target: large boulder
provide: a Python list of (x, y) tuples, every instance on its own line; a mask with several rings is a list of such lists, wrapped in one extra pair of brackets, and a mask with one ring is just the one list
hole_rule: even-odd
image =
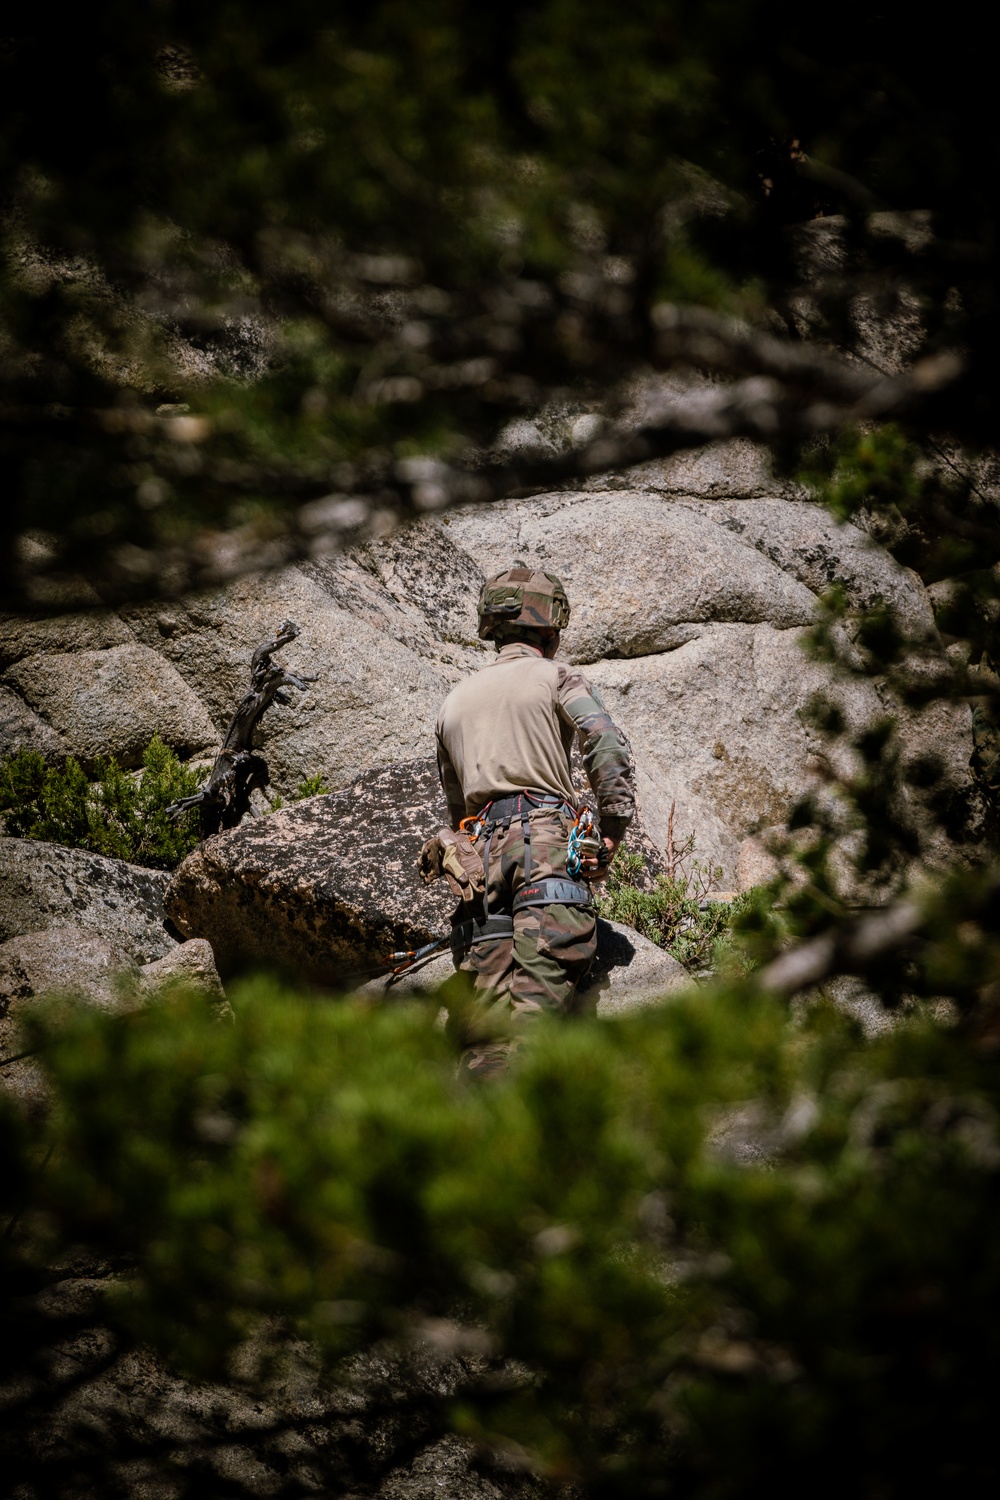
[(10, 1020), (17, 1004), (49, 994), (72, 994), (101, 1009), (118, 1010), (125, 1004), (119, 980), (135, 968), (129, 954), (114, 940), (73, 922), (58, 922), (45, 930), (27, 933), (0, 943), (0, 1006), (4, 1023)]
[(4, 760), (23, 750), (34, 750), (51, 762), (63, 761), (72, 751), (68, 742), (27, 706), (11, 688), (0, 684), (0, 760)]
[(699, 512), (766, 556), (774, 564), (819, 596), (838, 583), (845, 590), (850, 606), (863, 611), (881, 603), (892, 611), (903, 630), (914, 639), (935, 638), (936, 632), (929, 596), (917, 574), (903, 566), (855, 525), (836, 521), (827, 509), (819, 504), (761, 497), (753, 500), (733, 500), (697, 507)]
[[(932, 748), (941, 759), (942, 790), (955, 806), (956, 827), (966, 815), (972, 742), (971, 712), (966, 704), (935, 703), (921, 710), (904, 710), (880, 683), (864, 678), (834, 682), (825, 668), (805, 656), (798, 633), (762, 625), (717, 625), (674, 652), (632, 660), (604, 661), (588, 669), (609, 710), (629, 737), (637, 765), (637, 784), (648, 834), (657, 844), (666, 845), (672, 807), (675, 838), (695, 835), (695, 858), (723, 868), (722, 885), (743, 890), (753, 881), (751, 851), (766, 831), (782, 824), (795, 801), (805, 792), (828, 786), (830, 770), (846, 775), (859, 768), (843, 743), (834, 749), (812, 723), (806, 710), (814, 693), (834, 695), (853, 734), (887, 716), (895, 719), (904, 763)], [(904, 792), (919, 826), (926, 826), (917, 789)], [(931, 860), (947, 857), (942, 836), (938, 833), (925, 852)]]
[(813, 619), (817, 601), (811, 590), (754, 547), (737, 541), (701, 511), (639, 492), (538, 496), (527, 502), (504, 502), (486, 514), (463, 512), (448, 520), (448, 534), (468, 551), (485, 574), (509, 566), (513, 557), (560, 574), (572, 603), (572, 617), (563, 637), (563, 655), (572, 662), (591, 663), (607, 657), (636, 657), (672, 650), (698, 635), (702, 626), (716, 622), (772, 623), (782, 628), (807, 624)]
[(211, 945), (206, 940), (195, 938), (178, 944), (164, 957), (142, 967), (135, 975), (133, 992), (140, 1001), (154, 1001), (180, 993), (193, 993), (203, 997), (218, 1019), (232, 1019), (233, 1015), (219, 975)]
[[(747, 439), (731, 439), (681, 451), (663, 458), (653, 459), (621, 471), (597, 475), (585, 482), (583, 487), (589, 491), (631, 490), (716, 500), (734, 497), (747, 498), (802, 497), (805, 493), (799, 485), (775, 479), (769, 449)], [(636, 411), (636, 420), (641, 421), (651, 416), (658, 403), (655, 396)]]
[(84, 765), (91, 769), (99, 756), (113, 755), (127, 767), (140, 766), (144, 750), (155, 733), (184, 757), (217, 743), (217, 734), (200, 700), (174, 668), (146, 647), (135, 643), (103, 649), (28, 656), (7, 670), (5, 680), (67, 742)]
[(164, 873), (79, 850), (33, 840), (2, 837), (0, 841), (0, 943), (68, 922), (114, 944), (136, 965), (161, 958), (176, 945), (166, 928), (162, 900), (169, 877)]
[(59, 922), (45, 930), (26, 933), (0, 944), (0, 1054), (6, 1061), (0, 1072), (0, 1087), (30, 1118), (39, 1119), (47, 1108), (50, 1091), (36, 1057), (20, 1055), (26, 1050), (21, 1024), (29, 1005), (40, 998), (56, 995), (108, 1012), (119, 1012), (130, 1007), (124, 980), (135, 969), (129, 954), (114, 940), (73, 922)]
[(23, 614), (0, 614), (0, 667), (5, 668), (26, 657), (102, 649), (134, 643), (135, 638), (125, 622), (116, 614), (106, 609), (96, 608), (92, 610), (46, 614), (40, 611)]
[[(796, 632), (765, 625), (716, 625), (674, 652), (636, 659), (602, 662), (590, 670), (609, 710), (630, 737), (637, 764), (637, 780), (649, 833), (658, 842), (666, 844), (670, 811), (674, 807), (674, 838), (695, 834), (695, 857), (723, 869), (723, 885), (734, 883), (742, 842), (762, 829), (782, 823), (792, 803), (804, 791), (820, 782), (827, 745), (802, 714), (812, 692), (830, 685), (823, 671), (805, 659)], [(883, 707), (872, 685), (855, 684), (847, 696), (851, 719), (857, 726), (880, 715)]]

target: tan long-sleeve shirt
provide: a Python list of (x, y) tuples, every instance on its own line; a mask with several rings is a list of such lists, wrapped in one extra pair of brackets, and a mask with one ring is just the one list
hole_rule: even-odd
[(527, 789), (559, 795), (572, 805), (576, 797), (569, 768), (573, 738), (579, 736), (585, 769), (597, 799), (602, 831), (619, 837), (634, 813), (633, 775), (627, 745), (591, 684), (577, 668), (542, 657), (528, 645), (515, 642), (503, 647), (495, 661), (457, 685), (445, 700), (437, 722), (438, 769), (453, 821), (476, 812), (491, 799)]

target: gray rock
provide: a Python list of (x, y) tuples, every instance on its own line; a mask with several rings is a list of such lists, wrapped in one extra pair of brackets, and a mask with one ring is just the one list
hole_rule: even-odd
[(96, 608), (91, 611), (44, 614), (39, 612), (20, 615), (0, 614), (0, 667), (4, 668), (26, 657), (99, 649), (134, 643), (135, 637), (121, 618), (105, 609)]
[[(349, 784), (362, 770), (411, 757), (417, 749), (431, 750), (438, 704), (465, 669), (432, 654), (430, 633), (420, 617), (403, 612), (374, 576), (355, 565), (314, 567), (309, 575), (294, 567), (266, 577), (243, 579), (224, 590), (171, 606), (169, 635), (161, 635), (157, 621), (163, 610), (135, 610), (129, 616), (137, 635), (168, 659), (206, 702), (220, 735), (248, 686), (250, 655), (284, 617), (295, 619), (302, 633), (281, 659), (290, 672), (317, 673), (317, 681), (288, 707), (274, 706), (262, 722), (258, 741), (269, 765), (273, 788), (285, 795), (306, 778), (321, 772), (333, 788)], [(340, 594), (359, 611), (341, 604)]]
[(349, 789), (311, 799), (209, 839), (182, 862), (170, 882), (165, 899), (166, 913), (184, 936), (210, 940), (221, 972), (248, 961), (334, 986), (350, 984), (351, 978), (389, 952), (417, 948), (448, 929), (454, 901), (443, 882), (424, 887), (417, 874), (417, 857), (423, 841), (446, 816), (432, 760), (418, 760), (364, 773)]
[(703, 514), (734, 533), (818, 595), (837, 583), (843, 584), (852, 605), (865, 610), (880, 602), (891, 608), (902, 628), (916, 639), (936, 636), (929, 598), (917, 574), (902, 566), (855, 525), (837, 522), (823, 505), (777, 499), (757, 499), (725, 502), (704, 507)]
[(595, 476), (584, 484), (585, 489), (598, 492), (625, 489), (715, 500), (732, 498), (773, 497), (781, 495), (791, 499), (805, 497), (805, 491), (799, 486), (775, 479), (768, 449), (747, 439), (734, 439), (680, 452), (663, 459), (655, 459), (615, 473)]
[(76, 849), (25, 839), (0, 838), (0, 942), (43, 930), (57, 923), (71, 923), (110, 941), (138, 965), (161, 958), (176, 945), (165, 928), (162, 897), (169, 878), (165, 872), (151, 870)]
[(423, 519), (400, 529), (382, 541), (357, 552), (357, 561), (376, 575), (386, 595), (425, 629), (433, 642), (455, 644), (479, 653), (493, 649), (477, 639), (478, 624), (475, 606), (484, 579), (481, 570), (438, 521)]
[(83, 1002), (104, 1010), (119, 1010), (125, 1005), (119, 980), (135, 967), (129, 956), (120, 944), (84, 926), (71, 922), (59, 922), (44, 930), (27, 933), (0, 943), (0, 1006), (7, 1007), (8, 1018), (19, 1003), (49, 994), (72, 994)]
[(218, 1018), (232, 1019), (233, 1013), (228, 1001), (217, 969), (211, 944), (205, 940), (196, 938), (180, 943), (164, 957), (142, 967), (135, 976), (137, 996), (146, 1001), (169, 996), (180, 990), (203, 994)]
[(691, 985), (690, 975), (676, 959), (634, 930), (621, 924), (598, 919), (598, 952), (588, 985), (581, 995), (585, 1008), (592, 1010), (599, 1018), (608, 1019), (661, 1003), (672, 994)]
[(90, 650), (26, 657), (8, 670), (5, 680), (68, 742), (83, 764), (91, 769), (98, 756), (113, 754), (122, 765), (133, 767), (141, 764), (142, 754), (154, 733), (184, 756), (216, 743), (216, 732), (198, 697), (170, 665), (144, 646), (128, 644), (97, 651)]
[(72, 752), (68, 742), (33, 712), (11, 688), (0, 684), (0, 760), (7, 759), (22, 750), (35, 750), (51, 763), (63, 760)]
[[(895, 719), (904, 761), (930, 749), (939, 753), (945, 791), (956, 807), (956, 827), (961, 823), (970, 794), (971, 714), (966, 704), (935, 703), (922, 710), (903, 709), (882, 684), (869, 679), (838, 680), (803, 653), (798, 632), (769, 626), (717, 625), (674, 652), (632, 661), (604, 661), (587, 669), (612, 714), (629, 737), (633, 749), (646, 829), (656, 844), (666, 845), (669, 808), (675, 802), (675, 836), (696, 835), (695, 856), (723, 869), (723, 885), (744, 889), (762, 879), (767, 865), (761, 846), (745, 842), (784, 822), (793, 803), (806, 791), (823, 792), (831, 769), (843, 774), (860, 769), (845, 743), (833, 748), (809, 722), (804, 710), (817, 690), (837, 698), (852, 734), (889, 714)], [(925, 850), (929, 859), (946, 861), (951, 846), (936, 832)], [(928, 827), (921, 811), (922, 793), (913, 788), (903, 794), (919, 826)]]
[[(825, 670), (805, 658), (796, 632), (765, 625), (716, 625), (674, 652), (628, 661), (605, 661), (588, 669), (612, 714), (630, 738), (637, 765), (637, 782), (649, 835), (665, 846), (670, 805), (675, 803), (675, 838), (695, 834), (695, 858), (722, 867), (724, 885), (734, 884), (740, 846), (748, 837), (783, 821), (792, 803), (804, 790), (821, 784), (821, 768), (829, 747), (801, 714), (813, 691), (831, 685)], [(883, 705), (871, 683), (852, 684), (847, 701), (851, 720), (859, 724), (883, 714)]]
[(814, 618), (816, 598), (808, 588), (750, 545), (736, 544), (708, 516), (691, 507), (637, 491), (604, 495), (556, 495), (494, 505), (487, 514), (465, 511), (449, 521), (448, 534), (462, 545), (485, 574), (496, 572), (516, 559), (558, 572), (566, 585), (574, 613), (563, 637), (562, 654), (570, 661), (588, 663), (611, 657), (635, 657), (672, 650), (697, 636), (705, 625), (717, 622), (771, 623), (781, 628), (807, 624)]
[[(63, 996), (75, 1003), (114, 1013), (128, 1008), (127, 977), (134, 967), (127, 952), (117, 943), (81, 925), (63, 921), (43, 931), (30, 932), (0, 943), (0, 1058), (16, 1059), (26, 1046), (20, 1024), (30, 1003), (46, 996)], [(32, 1121), (39, 1122), (48, 1108), (51, 1092), (37, 1060), (27, 1055), (0, 1068), (0, 1087)]]

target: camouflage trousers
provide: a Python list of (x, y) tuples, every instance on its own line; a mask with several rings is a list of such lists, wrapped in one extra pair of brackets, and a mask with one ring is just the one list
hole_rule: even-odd
[[(458, 969), (472, 977), (474, 1002), (462, 1028), (469, 1044), (462, 1051), (462, 1069), (480, 1078), (503, 1071), (526, 1025), (543, 1013), (572, 1015), (578, 987), (585, 978), (596, 954), (596, 913), (592, 907), (554, 903), (513, 910), (514, 900), (525, 887), (525, 845), (522, 827), (516, 816), (506, 833), (497, 828), (490, 847), (487, 894), (489, 917), (513, 917), (513, 934), (485, 935), (472, 945), (468, 908), (463, 904), (455, 915), (453, 953)], [(538, 809), (529, 818), (531, 884), (547, 877), (567, 878), (567, 843), (572, 820), (557, 809)], [(475, 916), (482, 917), (481, 903), (475, 903)]]

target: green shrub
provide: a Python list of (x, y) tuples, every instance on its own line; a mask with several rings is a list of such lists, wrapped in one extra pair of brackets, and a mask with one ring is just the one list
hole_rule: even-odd
[[(331, 790), (327, 787), (325, 773), (316, 773), (299, 783), (291, 795), (291, 801), (295, 802), (327, 793)], [(285, 806), (284, 798), (278, 793), (270, 800), (270, 811), (276, 811)]]
[(734, 919), (748, 907), (752, 899), (747, 893), (729, 901), (707, 899), (718, 876), (694, 861), (690, 874), (678, 869), (674, 876), (658, 875), (653, 889), (644, 889), (639, 883), (644, 866), (640, 855), (627, 853), (617, 855), (598, 901), (600, 916), (630, 926), (670, 953), (691, 972), (698, 973), (715, 967), (721, 956), (722, 945), (732, 949), (728, 936)]
[[(448, 1364), (449, 1399), (411, 1379), (402, 1413), (414, 1431), (430, 1418), (497, 1451), (520, 1453), (539, 1476), (582, 1497), (709, 1500), (849, 1494), (903, 1500), (927, 1487), (941, 1494), (990, 1494), (997, 1478), (994, 1379), (1000, 1344), (999, 1077), (994, 1049), (923, 1019), (866, 1042), (848, 1017), (820, 1004), (795, 1017), (749, 984), (692, 988), (668, 1005), (619, 1022), (540, 1023), (509, 1077), (491, 1088), (460, 1087), (432, 1005), (319, 1005), (260, 981), (233, 987), (236, 1027), (213, 1026), (201, 1006), (158, 1008), (122, 1020), (79, 1009), (50, 1031), (41, 1006), (27, 1020), (60, 1107), (33, 1141), (0, 1109), (8, 1173), (0, 1181), (0, 1212), (14, 1228), (0, 1243), (0, 1288), (16, 1313), (18, 1291), (83, 1247), (131, 1267), (103, 1311), (123, 1349), (138, 1338), (198, 1377), (223, 1378), (248, 1335), (279, 1352), (282, 1338), (308, 1338), (319, 1374), (347, 1387), (355, 1354), (434, 1349), (465, 1331), (478, 1358)], [(9, 1425), (47, 1421), (46, 1392), (22, 1380)], [(107, 1333), (81, 1351), (73, 1382), (102, 1379)], [(44, 1471), (52, 1445), (30, 1453), (32, 1493), (63, 1493)], [(86, 1429), (85, 1463), (98, 1461), (102, 1436)], [(34, 1344), (21, 1353), (22, 1368), (43, 1368)]]
[(99, 854), (154, 868), (172, 868), (199, 842), (197, 813), (188, 812), (175, 824), (166, 817), (166, 808), (172, 803), (199, 790), (200, 776), (181, 765), (176, 754), (155, 735), (143, 755), (143, 768), (138, 777), (121, 768), (113, 758), (98, 760), (96, 780), (90, 782), (77, 760), (70, 756), (62, 768), (49, 767), (38, 752), (22, 750), (0, 766), (0, 809), (7, 834), (86, 849)]
[(324, 773), (317, 773), (301, 782), (292, 794), (292, 801), (298, 801), (326, 793), (330, 790), (326, 783), (326, 779)]

